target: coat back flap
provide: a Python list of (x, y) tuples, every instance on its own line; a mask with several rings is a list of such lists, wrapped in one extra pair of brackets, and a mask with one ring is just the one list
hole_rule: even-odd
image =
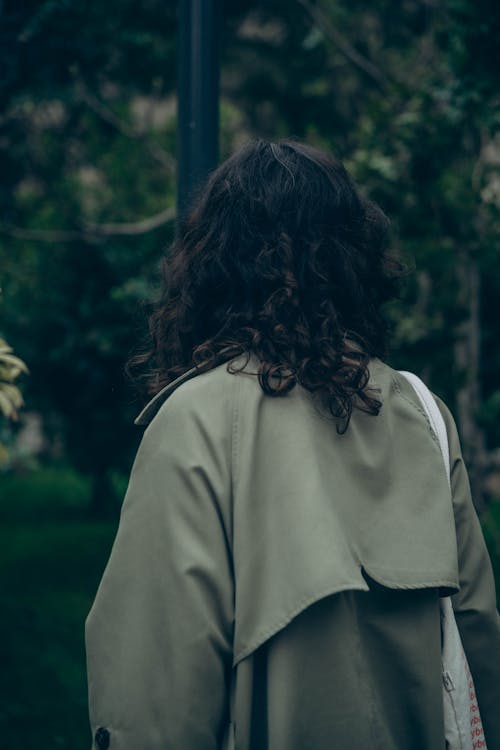
[(411, 589), (437, 587), (446, 595), (458, 591), (457, 549), (452, 503), (439, 445), (413, 389), (401, 375), (377, 358), (370, 363), (370, 385), (380, 389), (381, 411), (376, 417), (354, 408), (347, 433), (339, 436), (330, 415), (315, 403), (310, 393), (298, 385), (285, 397), (271, 398), (263, 394), (256, 381), (240, 374), (236, 464), (234, 468), (234, 521), (233, 548), (236, 588), (234, 664), (239, 662), (311, 604), (324, 597), (346, 589), (369, 590), (369, 577), (389, 588)]
[[(230, 359), (238, 373), (229, 373), (226, 362), (202, 374), (193, 368), (164, 388), (142, 411), (135, 423), (148, 425), (174, 390), (185, 390), (186, 409), (196, 412), (208, 440), (223, 434), (228, 476), (232, 491), (219, 501), (230, 505), (220, 509), (231, 547), (234, 582), (234, 666), (289, 623), (298, 614), (322, 598), (348, 589), (369, 591), (370, 578), (391, 589), (439, 588), (444, 596), (459, 590), (456, 534), (450, 492), (439, 445), (416, 393), (405, 378), (377, 357), (370, 360), (370, 387), (376, 389), (383, 406), (376, 417), (354, 408), (347, 432), (339, 435), (332, 417), (305, 388), (297, 386), (285, 396), (271, 397), (263, 392), (257, 380), (258, 362), (254, 355)], [(230, 400), (234, 407), (229, 421), (227, 408), (219, 408)], [(187, 381), (196, 376), (195, 387)]]

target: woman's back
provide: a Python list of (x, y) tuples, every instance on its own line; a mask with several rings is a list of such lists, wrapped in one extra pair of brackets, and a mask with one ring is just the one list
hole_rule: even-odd
[[(470, 611), (464, 614), (474, 646), (471, 660), (486, 731), (498, 737), (495, 714), (486, 707), (498, 689), (498, 667), (490, 650), (499, 639), (491, 569), (472, 504), (454, 422), (447, 408), (437, 397), (449, 434), (455, 514), (468, 522), (458, 539), (439, 447), (416, 395), (405, 379), (380, 359), (370, 361), (371, 384), (379, 389), (383, 406), (377, 418), (355, 410), (348, 431), (340, 436), (307, 391), (297, 388), (278, 400), (264, 395), (254, 374), (257, 362), (251, 358), (242, 372), (231, 375), (225, 362), (207, 373), (186, 375), (170, 384), (136, 420), (147, 427), (131, 478), (117, 541), (87, 625), (95, 725), (127, 720), (125, 747), (193, 749), (236, 745), (240, 750), (326, 750), (332, 747), (439, 750), (444, 744), (440, 655), (439, 594), (455, 593), (464, 581), (461, 595)], [(110, 676), (115, 689), (103, 703), (101, 696)], [(142, 638), (138, 661), (133, 637)]]

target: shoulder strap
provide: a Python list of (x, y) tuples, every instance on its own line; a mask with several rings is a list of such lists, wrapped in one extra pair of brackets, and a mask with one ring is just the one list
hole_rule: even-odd
[(406, 378), (414, 388), (428, 417), (432, 428), (438, 438), (442, 454), (449, 486), (451, 487), (449, 465), (449, 450), (447, 434), (445, 423), (438, 406), (431, 392), (422, 380), (415, 374), (408, 371), (398, 370), (398, 372)]
[[(440, 599), (440, 604), (442, 635), (442, 661), (443, 701), (446, 747), (452, 750), (471, 750), (480, 746), (486, 750), (486, 744), (475, 695), (474, 685), (456, 621), (451, 598), (447, 596)], [(419, 377), (409, 371), (397, 371), (409, 381), (414, 388), (428, 416), (431, 426), (439, 440), (449, 486), (451, 487), (449, 467), (449, 448), (445, 423), (438, 406), (431, 392)], [(473, 729), (478, 734), (471, 737), (471, 719), (479, 721)]]

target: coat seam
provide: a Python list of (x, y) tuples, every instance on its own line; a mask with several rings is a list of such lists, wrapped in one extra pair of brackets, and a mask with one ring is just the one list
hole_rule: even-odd
[(236, 483), (238, 475), (238, 468), (239, 456), (238, 445), (239, 433), (238, 429), (239, 415), (239, 404), (240, 400), (239, 397), (240, 381), (237, 380), (234, 387), (233, 398), (231, 442), (232, 465), (233, 483), (233, 497), (234, 495), (234, 486)]
[(359, 685), (364, 687), (366, 696), (369, 706), (369, 732), (373, 743), (373, 747), (380, 747), (379, 740), (379, 731), (373, 686), (370, 685), (370, 681), (366, 679), (362, 665), (363, 659), (359, 657), (363, 654), (365, 665), (366, 663), (366, 658), (364, 642), (361, 637), (358, 606), (354, 603), (354, 615), (353, 620), (354, 622), (355, 636), (357, 643), (357, 649), (353, 660), (354, 668), (357, 673), (359, 681)]
[[(230, 474), (231, 478), (230, 515), (231, 531), (231, 562), (233, 574), (233, 657), (234, 660), (234, 648), (236, 601), (236, 580), (234, 556), (234, 538), (235, 516), (235, 503), (238, 468), (238, 444), (239, 434), (238, 430), (239, 412), (239, 395), (241, 384), (236, 375), (232, 376), (237, 379), (233, 386), (232, 411), (231, 440), (231, 470)], [(235, 675), (231, 675), (232, 680)], [(232, 711), (232, 705), (229, 710)]]
[(449, 572), (445, 576), (441, 575), (436, 578), (436, 572), (432, 571), (433, 578), (427, 579), (424, 577), (430, 574), (430, 571), (424, 570), (415, 571), (415, 568), (403, 568), (398, 566), (398, 570), (402, 573), (413, 573), (424, 579), (415, 584), (414, 583), (400, 584), (397, 578), (388, 578), (386, 572), (392, 573), (394, 568), (388, 568), (378, 565), (371, 565), (368, 563), (363, 563), (363, 567), (369, 575), (371, 570), (376, 571), (384, 575), (384, 581), (387, 583), (391, 583), (398, 584), (407, 588), (417, 588), (447, 584), (452, 582), (452, 578), (448, 578)]

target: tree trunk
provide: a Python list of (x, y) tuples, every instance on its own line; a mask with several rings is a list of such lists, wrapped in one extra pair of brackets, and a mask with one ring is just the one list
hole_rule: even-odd
[(457, 262), (457, 278), (459, 286), (459, 303), (466, 311), (465, 320), (459, 324), (454, 349), (455, 362), (458, 371), (463, 377), (463, 382), (457, 392), (457, 418), (464, 459), (468, 470), (474, 504), (479, 514), (485, 509), (486, 502), (484, 484), (487, 459), (484, 434), (477, 422), (476, 416), (481, 403), (480, 382), (480, 340), (481, 334), (480, 311), (480, 273), (477, 261), (465, 252), (458, 255)]

